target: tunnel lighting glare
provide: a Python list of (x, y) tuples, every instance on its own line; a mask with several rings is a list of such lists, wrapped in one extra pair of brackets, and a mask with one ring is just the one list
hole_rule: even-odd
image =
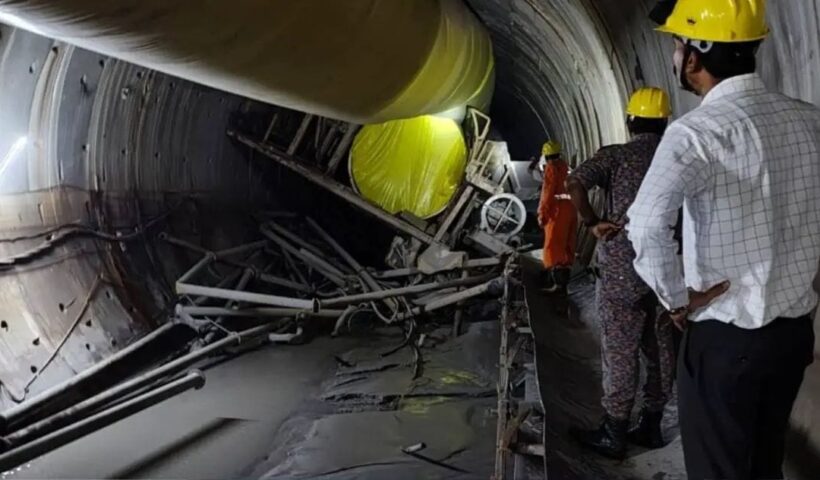
[(23, 29), (42, 36), (47, 36), (44, 32), (32, 24), (25, 20), (11, 13), (0, 10), (0, 23), (3, 23)]
[(28, 137), (24, 136), (17, 139), (13, 144), (7, 153), (3, 158), (0, 164), (0, 177), (2, 177), (8, 167), (14, 160), (18, 156), (23, 152), (27, 144), (27, 138)]

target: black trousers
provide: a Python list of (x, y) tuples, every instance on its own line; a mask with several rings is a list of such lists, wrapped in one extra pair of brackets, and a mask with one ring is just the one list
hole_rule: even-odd
[(678, 361), (678, 385), (680, 425), (687, 472), (689, 480), (781, 480), (785, 437), (792, 408), (803, 379), (805, 368), (813, 362), (814, 336), (812, 319), (808, 316), (797, 319), (782, 318), (761, 329), (746, 330), (717, 321), (690, 323), (683, 340)]

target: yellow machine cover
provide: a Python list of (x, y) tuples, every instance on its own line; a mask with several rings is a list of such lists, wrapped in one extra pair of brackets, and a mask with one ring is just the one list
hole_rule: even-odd
[(356, 137), (350, 155), (350, 172), (353, 185), (362, 196), (391, 213), (408, 212), (422, 218), (428, 218), (441, 212), (451, 200), (463, 178), (467, 157), (467, 148), (459, 124), (452, 119), (430, 116), (423, 116), (410, 119), (393, 121), (364, 127)]
[(0, 0), (0, 20), (59, 40), (232, 93), (310, 113), (361, 124), (462, 110), (466, 105), (486, 109), (494, 86), (494, 65), (491, 41), (485, 28), (461, 0), (222, 0), (194, 1), (139, 0)]

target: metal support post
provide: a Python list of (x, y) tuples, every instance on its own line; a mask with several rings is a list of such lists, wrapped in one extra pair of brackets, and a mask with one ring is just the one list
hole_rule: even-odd
[(279, 111), (275, 112), (267, 129), (262, 141), (263, 143), (267, 143), (274, 130), (274, 129), (279, 117)]
[(297, 131), (295, 136), (292, 141), (287, 150), (287, 155), (294, 155), (300, 146), (307, 132), (309, 127), (315, 116), (311, 114), (305, 114), (301, 123)]
[(512, 259), (509, 259), (505, 270), (503, 280), (503, 294), (501, 300), (502, 307), (500, 315), (501, 338), (499, 352), (499, 377), (497, 387), (498, 402), (497, 413), (497, 427), (495, 469), (494, 480), (502, 480), (506, 477), (508, 466), (508, 453), (504, 445), (505, 435), (507, 431), (510, 414), (510, 381), (509, 334), (512, 327), (509, 308), (510, 300), (510, 285), (509, 278), (512, 268)]
[(330, 160), (327, 169), (327, 174), (330, 176), (334, 176), (338, 168), (352, 144), (360, 128), (360, 125), (348, 124), (347, 129), (345, 133), (336, 148), (333, 155)]
[[(453, 330), (452, 335), (454, 338), (460, 336), (461, 332), (462, 319), (464, 314), (464, 303), (459, 301), (454, 317)], [(469, 278), (469, 270), (464, 270), (461, 277), (463, 281)]]
[(455, 204), (450, 209), (446, 217), (439, 227), (434, 238), (434, 241), (441, 242), (452, 224), (457, 218), (462, 209), (467, 203), (467, 202), (471, 200), (476, 188), (471, 185), (467, 184)]

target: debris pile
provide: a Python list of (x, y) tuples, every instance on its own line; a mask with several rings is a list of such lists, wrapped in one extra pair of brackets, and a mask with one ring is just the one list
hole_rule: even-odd
[[(469, 260), (447, 265), (443, 270), (427, 273), (409, 266), (390, 270), (378, 270), (364, 266), (355, 258), (326, 230), (311, 218), (296, 218), (292, 215), (269, 213), (260, 218), (259, 240), (220, 251), (212, 251), (164, 233), (160, 238), (169, 243), (202, 255), (201, 259), (177, 280), (175, 288), (179, 298), (175, 310), (176, 317), (185, 323), (221, 329), (221, 321), (227, 318), (244, 317), (266, 318), (274, 321), (287, 319), (299, 329), (307, 320), (334, 319), (333, 335), (341, 334), (355, 317), (365, 314), (377, 318), (386, 325), (403, 325), (411, 332), (416, 318), (423, 314), (451, 307), (457, 312), (466, 300), (486, 294), (499, 295), (503, 289), (503, 278), (499, 275), (504, 259), (496, 257)], [(293, 337), (271, 334), (271, 340), (293, 340)], [(455, 314), (455, 319), (460, 321), (462, 314)]]

